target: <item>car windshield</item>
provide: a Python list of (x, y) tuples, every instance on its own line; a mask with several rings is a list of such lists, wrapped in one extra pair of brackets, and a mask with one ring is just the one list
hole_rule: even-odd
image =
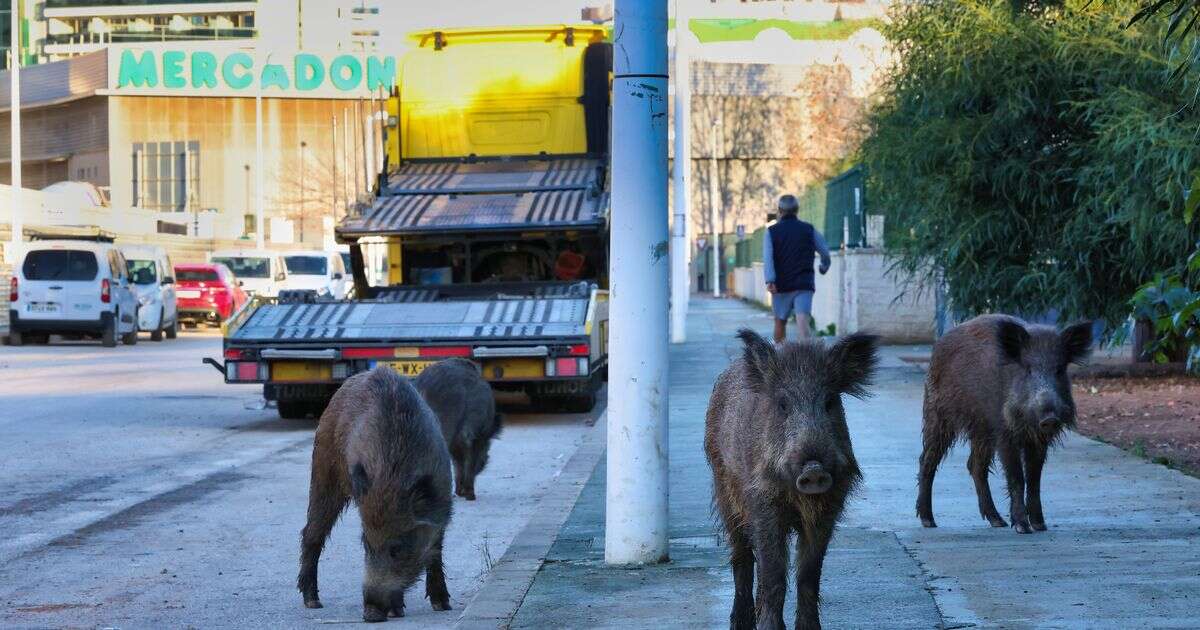
[(144, 285), (150, 285), (155, 283), (157, 279), (156, 274), (156, 266), (154, 260), (127, 260), (127, 267), (130, 277), (135, 284)]
[(197, 282), (205, 282), (218, 281), (219, 277), (218, 272), (211, 270), (177, 270), (176, 275), (177, 281), (186, 282), (192, 281)]
[(254, 257), (214, 257), (211, 262), (224, 264), (231, 270), (236, 277), (243, 278), (270, 278), (270, 261), (268, 258)]
[(327, 269), (327, 262), (325, 257), (309, 256), (285, 256), (284, 260), (289, 274), (304, 275), (314, 275), (325, 276)]
[(85, 281), (94, 280), (98, 273), (98, 266), (95, 254), (89, 251), (71, 250), (36, 250), (28, 253), (23, 264), (22, 271), (26, 279), (35, 281), (44, 280)]

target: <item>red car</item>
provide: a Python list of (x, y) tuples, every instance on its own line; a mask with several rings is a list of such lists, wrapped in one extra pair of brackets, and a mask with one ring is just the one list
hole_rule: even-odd
[(181, 264), (175, 266), (175, 274), (177, 305), (180, 320), (192, 325), (202, 322), (218, 324), (226, 320), (249, 299), (232, 273), (224, 264), (214, 263), (204, 264)]

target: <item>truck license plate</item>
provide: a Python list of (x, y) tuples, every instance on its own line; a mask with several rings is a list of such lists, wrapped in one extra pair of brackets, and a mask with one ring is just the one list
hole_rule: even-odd
[(50, 302), (33, 302), (28, 305), (27, 312), (34, 313), (58, 313), (60, 309), (58, 303)]
[(379, 364), (388, 365), (402, 375), (411, 377), (420, 374), (425, 368), (434, 363), (434, 361), (390, 361), (386, 362), (379, 362)]

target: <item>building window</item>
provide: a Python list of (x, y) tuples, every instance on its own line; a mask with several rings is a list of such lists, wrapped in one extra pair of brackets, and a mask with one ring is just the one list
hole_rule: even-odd
[(190, 210), (199, 203), (199, 141), (169, 141), (160, 142), (134, 143), (132, 155), (133, 165), (132, 196), (135, 207), (162, 212), (180, 212)]

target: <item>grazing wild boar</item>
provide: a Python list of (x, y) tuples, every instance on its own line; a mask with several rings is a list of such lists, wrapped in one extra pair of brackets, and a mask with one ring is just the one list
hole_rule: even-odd
[(917, 513), (924, 527), (935, 527), (931, 495), (934, 476), (949, 447), (960, 438), (971, 442), (967, 467), (975, 485), (980, 513), (994, 528), (1007, 526), (994, 505), (987, 475), (997, 451), (1006, 477), (1012, 525), (1020, 534), (1046, 530), (1040, 495), (1041, 474), (1049, 446), (1055, 443), (1064, 428), (1074, 426), (1076, 418), (1067, 365), (1087, 358), (1092, 341), (1091, 322), (1072, 325), (1060, 333), (1053, 327), (1029, 325), (1014, 317), (984, 314), (949, 331), (934, 347), (925, 389), (923, 420), (923, 450), (919, 462)]
[(435, 610), (451, 609), (442, 564), (443, 535), (451, 517), (450, 458), (436, 418), (409, 381), (389, 368), (381, 367), (352, 376), (338, 389), (321, 418), (315, 436), (307, 523), (302, 532), (299, 586), (306, 607), (320, 609), (317, 578), (319, 556), (332, 527), (352, 497), (361, 515), (365, 556), (363, 599), (365, 621), (385, 621), (388, 615), (404, 616), (404, 591), (416, 581), (422, 571), (426, 571), (426, 594)]
[(442, 431), (455, 465), (455, 493), (471, 501), (475, 501), (475, 479), (487, 464), (490, 441), (498, 435), (502, 427), (501, 416), (496, 413), (494, 396), (490, 385), (483, 379), (477, 366), (466, 359), (452, 358), (431, 365), (414, 379), (414, 385), (440, 420)]
[[(744, 355), (721, 374), (714, 388), (706, 418), (705, 451), (713, 473), (715, 502), (725, 528), (735, 586), (730, 628), (783, 628), (783, 611), (787, 582), (789, 534), (797, 533), (796, 573), (797, 593), (795, 628), (819, 628), (819, 583), (826, 550), (847, 498), (862, 477), (853, 452), (842, 404), (842, 394), (864, 398), (877, 362), (877, 336), (854, 333), (827, 347), (818, 340), (774, 346), (746, 328), (737, 333), (744, 345)], [(758, 587), (754, 593), (756, 561)]]

